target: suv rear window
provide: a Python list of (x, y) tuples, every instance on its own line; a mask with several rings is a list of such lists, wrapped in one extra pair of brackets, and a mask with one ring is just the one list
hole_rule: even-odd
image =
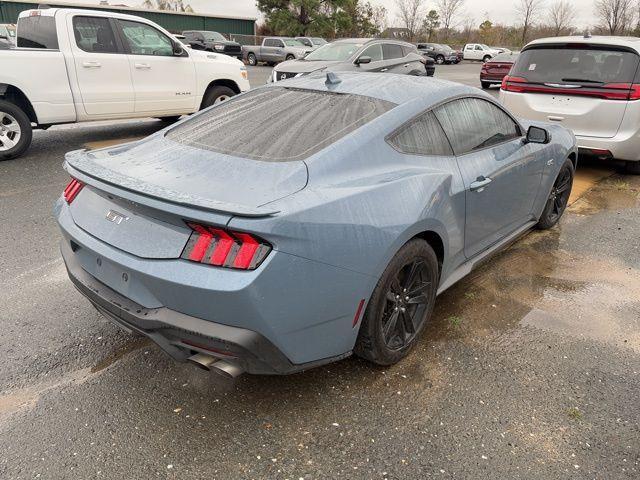
[(394, 107), (393, 103), (365, 96), (279, 87), (268, 87), (249, 92), (210, 109), (175, 127), (167, 132), (166, 138), (182, 144), (234, 156), (264, 161), (280, 162), (302, 160), (325, 148)]
[(561, 45), (548, 47), (535, 47), (522, 52), (512, 70), (511, 75), (524, 78), (531, 83), (567, 83), (590, 84), (607, 83), (632, 83), (637, 69), (640, 57), (635, 53), (609, 47), (584, 45), (572, 46)]
[(50, 16), (34, 15), (35, 16), (20, 17), (17, 30), (17, 46), (25, 48), (52, 49), (59, 49), (55, 21), (54, 17)]

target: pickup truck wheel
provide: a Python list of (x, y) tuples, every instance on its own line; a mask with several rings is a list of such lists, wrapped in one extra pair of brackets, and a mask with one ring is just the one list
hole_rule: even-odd
[(24, 153), (30, 145), (32, 138), (32, 130), (31, 123), (28, 117), (19, 107), (12, 103), (0, 100), (0, 161), (18, 157)]
[(254, 53), (249, 53), (247, 56), (247, 60), (249, 65), (254, 66), (256, 66), (258, 62), (257, 63), (257, 58)]
[(492, 57), (489, 55), (485, 55), (482, 60), (484, 64), (485, 63), (490, 60), (491, 60)]
[(202, 109), (206, 108), (210, 106), (219, 104), (231, 98), (236, 94), (231, 88), (224, 86), (216, 86), (207, 90), (202, 103)]

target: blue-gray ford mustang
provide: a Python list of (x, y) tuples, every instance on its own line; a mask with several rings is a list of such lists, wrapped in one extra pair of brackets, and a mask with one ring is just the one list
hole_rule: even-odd
[(472, 270), (475, 265), (532, 227), (549, 228), (557, 222), (567, 205), (577, 159), (574, 135), (560, 126), (519, 121), (487, 95), (474, 88), (430, 78), (360, 73), (343, 73), (296, 78), (253, 90), (184, 120), (145, 139), (113, 148), (68, 153), (65, 166), (73, 179), (54, 208), (62, 231), (61, 250), (72, 282), (101, 312), (124, 328), (147, 335), (172, 357), (234, 376), (244, 371), (265, 374), (294, 372), (356, 354), (379, 364), (390, 365), (406, 355), (431, 317), (436, 296)]

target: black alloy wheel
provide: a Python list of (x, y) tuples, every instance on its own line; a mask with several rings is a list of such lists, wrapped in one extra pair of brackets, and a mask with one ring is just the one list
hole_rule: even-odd
[(573, 164), (567, 159), (561, 168), (552, 188), (548, 199), (538, 224), (538, 228), (546, 229), (550, 228), (558, 222), (567, 207), (572, 187), (574, 171)]
[(437, 257), (430, 245), (422, 239), (413, 239), (403, 246), (392, 259), (379, 280), (368, 303), (360, 328), (354, 352), (358, 355), (380, 365), (392, 365), (406, 356), (418, 339), (433, 311), (439, 278), (439, 265)]

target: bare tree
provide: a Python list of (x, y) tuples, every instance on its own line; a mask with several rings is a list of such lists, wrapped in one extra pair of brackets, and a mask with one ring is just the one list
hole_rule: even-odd
[(562, 32), (571, 28), (575, 19), (576, 13), (575, 9), (571, 3), (566, 0), (557, 0), (551, 7), (549, 13), (550, 20), (555, 36), (559, 36)]
[(526, 41), (527, 34), (531, 26), (534, 24), (543, 5), (544, 0), (520, 0), (516, 7), (516, 12), (522, 25), (522, 32), (521, 43), (524, 45)]
[(440, 16), (444, 41), (446, 42), (449, 37), (451, 29), (455, 26), (458, 14), (459, 15), (464, 4), (464, 0), (437, 0), (437, 8)]
[(632, 25), (634, 13), (632, 0), (595, 0), (594, 5), (596, 16), (602, 24), (602, 25), (611, 35), (624, 34), (627, 29)]
[(416, 34), (422, 24), (423, 18), (423, 8), (424, 0), (395, 0), (398, 11), (399, 18), (403, 25), (409, 32), (409, 40), (412, 42)]

